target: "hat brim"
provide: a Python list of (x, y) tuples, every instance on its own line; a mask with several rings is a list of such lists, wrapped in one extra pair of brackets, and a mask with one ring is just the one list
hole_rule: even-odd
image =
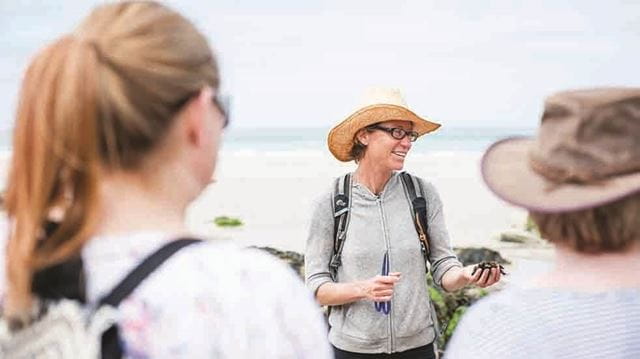
[(486, 151), (481, 161), (481, 170), (484, 181), (492, 192), (500, 198), (509, 203), (532, 211), (546, 213), (554, 213), (576, 211), (596, 207), (613, 202), (640, 191), (640, 172), (632, 173), (609, 178), (595, 184), (578, 184), (572, 183), (558, 184), (550, 181), (531, 169), (529, 162), (529, 154), (535, 142), (533, 138), (508, 138), (495, 143)]
[(329, 133), (328, 138), (328, 146), (331, 153), (339, 160), (345, 162), (353, 160), (351, 156), (351, 150), (354, 143), (354, 138), (357, 132), (364, 127), (381, 122), (394, 120), (409, 121), (413, 123), (413, 131), (416, 131), (420, 136), (438, 129), (441, 125), (437, 123), (427, 120), (417, 115), (405, 107), (388, 104), (378, 104), (365, 107), (357, 111), (332, 129)]

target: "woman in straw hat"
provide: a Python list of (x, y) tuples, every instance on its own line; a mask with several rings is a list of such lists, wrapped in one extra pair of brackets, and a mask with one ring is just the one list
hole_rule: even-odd
[[(12, 328), (29, 327), (35, 307), (43, 299), (74, 298), (92, 307), (146, 257), (170, 244), (187, 233), (184, 220), (186, 206), (210, 183), (215, 166), (221, 134), (228, 120), (218, 98), (220, 78), (216, 61), (204, 36), (186, 18), (161, 4), (150, 1), (127, 1), (104, 5), (94, 10), (73, 33), (63, 36), (40, 52), (31, 63), (24, 78), (15, 127), (13, 158), (6, 200), (7, 218), (0, 219), (0, 304), (3, 322)], [(175, 254), (145, 280), (118, 306), (120, 339), (126, 358), (328, 358), (332, 356), (321, 314), (305, 287), (287, 267), (266, 255), (212, 240), (188, 246)]]
[[(440, 125), (424, 119), (409, 110), (398, 90), (376, 88), (366, 91), (365, 105), (331, 130), (328, 137), (329, 150), (340, 161), (355, 161), (357, 165), (355, 172), (341, 178), (316, 202), (306, 249), (306, 280), (320, 304), (329, 306), (330, 341), (333, 345), (337, 358), (355, 358), (379, 355), (402, 358), (423, 358), (434, 357), (436, 333), (436, 321), (431, 309), (426, 282), (425, 259), (412, 213), (412, 208), (405, 191), (400, 171), (414, 141), (422, 135), (436, 130)], [(441, 201), (434, 187), (426, 181), (414, 177), (427, 203), (426, 235), (429, 247), (428, 258), (435, 283), (446, 290), (455, 290), (472, 283), (482, 286), (491, 285), (500, 279), (499, 268), (473, 273), (471, 267), (463, 268), (451, 248), (443, 217)], [(349, 213), (345, 220), (333, 221), (343, 213)], [(338, 196), (334, 195), (334, 186), (340, 187)]]
[(554, 268), (517, 288), (508, 288), (478, 303), (465, 315), (448, 347), (448, 358), (640, 358), (640, 88), (603, 88), (559, 93), (547, 99), (538, 136), (534, 139), (512, 138), (498, 142), (488, 149), (482, 161), (482, 171), (485, 182), (497, 196), (510, 203), (528, 210), (543, 236), (554, 245), (556, 252)]

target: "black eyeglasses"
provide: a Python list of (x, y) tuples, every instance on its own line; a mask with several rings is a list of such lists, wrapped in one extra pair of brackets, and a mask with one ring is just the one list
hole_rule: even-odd
[(390, 134), (394, 139), (401, 140), (408, 136), (411, 142), (415, 142), (419, 136), (418, 132), (412, 131), (407, 131), (401, 128), (389, 128), (379, 125), (372, 125), (367, 127), (368, 130), (381, 130)]

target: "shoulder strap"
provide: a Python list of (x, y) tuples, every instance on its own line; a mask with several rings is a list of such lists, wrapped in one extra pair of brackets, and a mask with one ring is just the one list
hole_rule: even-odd
[(401, 172), (400, 175), (404, 186), (407, 192), (411, 206), (413, 221), (420, 241), (421, 249), (425, 258), (425, 262), (428, 263), (430, 252), (430, 248), (428, 234), (427, 205), (422, 185), (419, 179), (406, 172)]
[(351, 201), (352, 177), (350, 172), (337, 178), (335, 182), (334, 191), (332, 201), (332, 206), (334, 213), (334, 238), (333, 255), (329, 264), (331, 274), (335, 280), (339, 266), (341, 265), (341, 255), (345, 240), (350, 217)]
[(191, 244), (200, 242), (203, 240), (188, 238), (180, 238), (172, 241), (164, 245), (149, 256), (126, 276), (110, 293), (99, 301), (99, 307), (106, 304), (117, 308), (120, 302), (132, 293), (141, 282), (145, 279), (155, 270), (174, 254), (181, 249)]

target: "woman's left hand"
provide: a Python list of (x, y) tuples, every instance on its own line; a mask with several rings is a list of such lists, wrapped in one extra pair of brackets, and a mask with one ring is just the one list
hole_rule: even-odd
[(472, 275), (475, 265), (471, 265), (464, 267), (463, 271), (463, 275), (467, 281), (468, 284), (472, 284), (484, 288), (492, 285), (500, 281), (501, 277), (500, 267), (493, 268), (486, 270), (478, 270)]
[(442, 288), (449, 292), (458, 290), (468, 285), (475, 285), (484, 288), (492, 285), (500, 281), (501, 277), (500, 269), (499, 267), (488, 270), (476, 270), (475, 274), (473, 272), (475, 265), (471, 265), (464, 267), (456, 267), (452, 268), (445, 273), (442, 278)]

